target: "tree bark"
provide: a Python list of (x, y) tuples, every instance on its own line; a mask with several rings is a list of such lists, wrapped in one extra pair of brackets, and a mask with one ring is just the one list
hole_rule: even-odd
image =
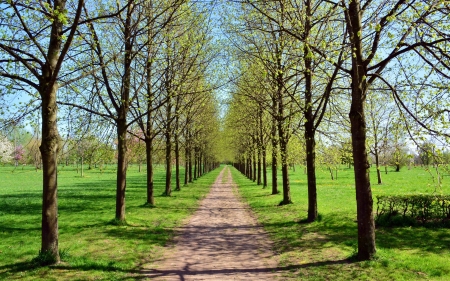
[(266, 152), (266, 148), (267, 147), (263, 146), (262, 151), (262, 156), (263, 174), (263, 188), (266, 188), (267, 186), (267, 169)]
[(248, 176), (247, 174), (248, 179), (252, 180), (253, 175), (252, 172), (253, 171), (252, 168), (252, 154), (249, 150), (247, 153), (247, 160), (248, 172)]
[(180, 181), (180, 159), (179, 146), (179, 142), (178, 131), (177, 133), (178, 127), (179, 118), (177, 115), (175, 122), (176, 122), (175, 125), (176, 126), (175, 131), (176, 129), (174, 137), (175, 139), (175, 159), (176, 163), (175, 164), (176, 184), (176, 188), (175, 190), (179, 191), (181, 190)]
[[(377, 176), (378, 184), (382, 184), (381, 171), (380, 172), (379, 158), (379, 154), (378, 149), (376, 143), (375, 145), (375, 149), (374, 147), (375, 154), (375, 158), (376, 166)], [(375, 142), (377, 142), (377, 140), (375, 137)]]
[[(165, 157), (166, 163), (166, 169), (165, 190), (165, 195), (170, 197), (171, 193), (171, 186), (172, 166), (171, 160), (172, 154), (172, 146), (170, 130), (166, 128), (165, 139), (166, 137), (166, 153)], [(169, 126), (166, 127), (170, 127), (170, 124)]]
[(192, 149), (189, 145), (189, 182), (192, 183), (193, 181), (193, 175), (192, 158)]
[(126, 180), (127, 167), (126, 162), (126, 136), (127, 132), (126, 119), (121, 117), (117, 122), (117, 129), (118, 143), (117, 147), (118, 159), (117, 181), (116, 190), (116, 213), (115, 218), (119, 221), (125, 221), (125, 202)]
[(84, 166), (82, 165), (84, 165), (83, 161), (84, 163), (83, 159), (84, 160), (82, 155), (81, 160), (81, 177), (84, 177)]
[[(304, 45), (304, 57), (305, 69), (304, 73), (305, 79), (305, 107), (304, 111), (305, 121), (305, 130), (304, 134), (306, 146), (306, 157), (308, 189), (308, 216), (307, 221), (312, 222), (316, 220), (318, 216), (317, 201), (316, 175), (315, 172), (315, 137), (314, 118), (312, 106), (312, 54), (308, 44), (308, 41)], [(311, 0), (306, 0), (305, 3), (306, 8), (305, 25), (305, 38), (308, 39), (311, 28)]]
[(257, 157), (256, 158), (257, 154), (257, 150), (253, 150), (252, 155), (253, 159), (252, 163), (253, 161), (253, 179), (252, 177), (253, 182), (256, 182), (257, 176), (257, 159), (256, 161)]
[[(289, 169), (287, 161), (288, 153), (288, 139), (286, 129), (284, 125), (284, 113), (283, 92), (284, 86), (283, 75), (281, 71), (277, 75), (278, 90), (277, 91), (277, 102), (278, 106), (277, 119), (278, 133), (280, 149), (282, 170), (283, 199), (281, 203), (283, 205), (292, 203), (290, 192), (289, 175), (288, 176)], [(281, 63), (279, 61), (280, 69), (282, 71)]]
[[(312, 222), (316, 220), (318, 216), (317, 199), (316, 177), (315, 170), (315, 141), (314, 134), (309, 128), (305, 130), (306, 150), (307, 169), (308, 193), (308, 216), (307, 221)], [(312, 132), (313, 136), (308, 135)]]
[(186, 139), (185, 150), (185, 168), (184, 181), (184, 185), (187, 185), (189, 180), (188, 178), (189, 162), (189, 152), (188, 143)]
[[(290, 204), (292, 203), (290, 191), (290, 186), (288, 172), (289, 172), (287, 160), (287, 141), (284, 136), (282, 138), (281, 134), (284, 134), (282, 129), (281, 128), (280, 139), (280, 148), (282, 164), (282, 171), (283, 193), (283, 200), (280, 205)], [(279, 129), (280, 131), (280, 127), (279, 125)]]
[[(65, 54), (61, 55), (62, 43), (62, 32), (63, 24), (60, 18), (56, 14), (56, 12), (63, 14), (66, 6), (66, 1), (62, 0), (55, 0), (53, 6), (55, 13), (52, 20), (47, 56), (39, 81), (39, 92), (42, 102), (41, 106), (42, 128), (42, 141), (39, 148), (41, 155), (40, 163), (42, 163), (43, 179), (42, 213), (41, 228), (41, 253), (48, 253), (52, 256), (55, 263), (60, 263), (58, 240), (58, 215), (57, 192), (57, 156), (59, 149), (59, 144), (60, 138), (57, 126), (57, 95), (58, 87), (57, 78), (63, 58)], [(81, 0), (78, 4), (77, 15), (74, 20), (71, 32), (64, 48), (68, 48), (77, 25), (83, 3)]]
[(365, 119), (364, 106), (366, 90), (366, 76), (367, 72), (366, 65), (362, 58), (363, 54), (362, 49), (362, 34), (360, 0), (352, 0), (349, 5), (347, 23), (352, 45), (352, 69), (351, 74), (352, 78), (351, 93), (352, 98), (350, 111), (349, 115), (351, 124), (352, 146), (354, 165), (355, 180), (357, 207), (358, 239), (358, 260), (368, 260), (373, 258), (376, 252), (375, 239), (375, 227), (373, 215), (373, 201), (370, 183), (368, 158), (366, 148), (366, 123)]
[[(147, 174), (147, 203), (153, 206), (155, 205), (154, 196), (154, 190), (153, 169), (153, 158), (152, 160), (153, 152), (153, 139), (151, 138), (146, 137), (145, 139), (146, 147), (146, 152)], [(148, 132), (150, 128), (148, 124), (147, 126), (147, 133), (149, 136), (150, 132)]]
[[(147, 203), (151, 206), (155, 206), (154, 195), (154, 182), (153, 159), (153, 140), (154, 136), (153, 127), (153, 102), (154, 96), (152, 88), (152, 61), (153, 51), (151, 43), (149, 43), (147, 53), (146, 76), (147, 81), (146, 82), (147, 90), (146, 88), (147, 96), (147, 105), (146, 124), (144, 138), (146, 148), (146, 152), (147, 188)], [(152, 18), (153, 11), (151, 3), (148, 4), (151, 4), (147, 6), (147, 17)], [(153, 30), (149, 25), (147, 33), (148, 38), (153, 38)]]
[(194, 177), (193, 180), (196, 180), (197, 178), (197, 157), (198, 159), (197, 154), (197, 148), (195, 148), (194, 151), (194, 169), (193, 173)]
[(57, 111), (56, 96), (58, 87), (55, 81), (54, 87), (47, 88), (43, 82), (43, 90), (41, 95), (42, 99), (42, 142), (40, 148), (42, 158), (43, 184), (42, 218), (41, 225), (41, 253), (49, 253), (54, 259), (56, 263), (60, 262), (58, 243), (58, 215), (57, 192), (57, 155), (59, 148), (59, 135), (57, 127)]
[(262, 158), (261, 152), (261, 148), (258, 144), (258, 150), (257, 154), (258, 159), (257, 168), (257, 185), (261, 185), (262, 183), (262, 169), (261, 156)]
[[(261, 105), (260, 104), (258, 111), (258, 124), (257, 143), (258, 163), (258, 171), (257, 184), (260, 185), (262, 184), (262, 162), (261, 164), (262, 159), (263, 139), (264, 141), (263, 132), (263, 122), (262, 118), (263, 110)], [(262, 186), (265, 187), (265, 185)]]
[(125, 198), (126, 184), (127, 162), (126, 156), (127, 148), (126, 144), (127, 124), (127, 117), (129, 110), (129, 102), (131, 83), (131, 69), (133, 44), (132, 35), (132, 26), (131, 22), (133, 10), (133, 7), (130, 5), (127, 10), (127, 15), (125, 20), (124, 37), (125, 46), (124, 49), (124, 59), (123, 63), (124, 71), (121, 95), (121, 104), (117, 110), (117, 117), (116, 121), (117, 129), (118, 145), (117, 149), (118, 153), (117, 188), (116, 189), (116, 220), (124, 222), (125, 220)]
[(271, 164), (272, 172), (272, 193), (273, 195), (278, 194), (277, 173), (277, 167), (278, 147), (278, 142), (276, 134), (277, 133), (276, 128), (276, 120), (273, 120), (272, 131), (271, 130), (272, 140), (272, 166)]

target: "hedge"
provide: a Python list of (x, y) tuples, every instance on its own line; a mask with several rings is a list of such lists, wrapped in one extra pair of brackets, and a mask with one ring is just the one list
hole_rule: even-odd
[(450, 195), (402, 195), (400, 196), (377, 196), (377, 204), (376, 217), (375, 221), (378, 226), (414, 226), (418, 225), (429, 226), (450, 226)]

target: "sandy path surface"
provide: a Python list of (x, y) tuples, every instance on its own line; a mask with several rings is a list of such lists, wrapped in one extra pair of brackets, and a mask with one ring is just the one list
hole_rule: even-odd
[(168, 251), (163, 260), (157, 263), (144, 267), (143, 272), (150, 280), (276, 280), (278, 276), (275, 272), (277, 264), (275, 255), (271, 250), (272, 244), (263, 229), (252, 216), (249, 208), (240, 201), (236, 193), (229, 168), (225, 167), (217, 178), (208, 195), (202, 202), (199, 208), (190, 219), (188, 223), (182, 227), (180, 236), (176, 238), (174, 248)]

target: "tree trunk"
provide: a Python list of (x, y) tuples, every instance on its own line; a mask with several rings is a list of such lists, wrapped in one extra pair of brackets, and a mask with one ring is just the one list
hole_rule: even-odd
[[(147, 173), (147, 203), (152, 206), (156, 205), (155, 204), (154, 197), (154, 191), (153, 170), (153, 161), (152, 157), (153, 153), (153, 139), (149, 137), (145, 138), (146, 149), (146, 153)], [(149, 129), (148, 124), (147, 126), (147, 132)]]
[[(304, 132), (306, 147), (306, 166), (308, 186), (308, 216), (307, 221), (312, 222), (316, 220), (318, 216), (317, 201), (316, 175), (315, 172), (315, 138), (314, 117), (312, 107), (312, 55), (307, 41), (304, 45), (303, 53), (305, 66), (304, 77), (305, 75), (305, 107), (304, 111), (305, 121), (305, 132)], [(311, 28), (311, 4), (310, 0), (306, 0), (305, 3), (306, 8), (305, 25), (305, 37), (308, 41)]]
[(202, 162), (203, 156), (201, 151), (200, 151), (198, 159), (198, 170), (197, 168), (198, 173), (197, 178), (200, 178), (202, 175)]
[(127, 134), (126, 125), (126, 120), (123, 118), (118, 120), (117, 124), (118, 146), (117, 144), (118, 162), (117, 178), (116, 195), (116, 214), (115, 219), (121, 221), (125, 221), (125, 202), (126, 180), (126, 174), (127, 170), (126, 165), (126, 132)]
[(360, 3), (359, 0), (352, 0), (349, 5), (347, 23), (352, 43), (353, 56), (352, 57), (352, 82), (351, 86), (352, 90), (352, 96), (351, 107), (349, 115), (351, 124), (352, 145), (357, 205), (358, 241), (358, 260), (368, 260), (373, 258), (376, 252), (375, 239), (375, 227), (373, 215), (373, 202), (370, 182), (368, 158), (366, 148), (366, 126), (364, 108), (366, 85), (366, 66), (362, 58), (363, 54), (362, 50), (361, 19)]
[(273, 195), (278, 194), (277, 174), (277, 165), (278, 147), (278, 143), (276, 135), (276, 120), (272, 121), (274, 122), (272, 126), (272, 133), (271, 131), (272, 137), (272, 166), (271, 164), (272, 172), (272, 193)]
[(266, 152), (266, 148), (267, 147), (263, 146), (262, 151), (262, 156), (263, 174), (263, 188), (266, 188), (267, 186), (267, 169)]
[(124, 31), (124, 42), (125, 40), (123, 67), (124, 67), (123, 84), (120, 99), (120, 106), (117, 110), (117, 119), (116, 119), (118, 143), (117, 147), (118, 159), (117, 179), (116, 196), (116, 220), (123, 222), (125, 221), (125, 197), (126, 185), (127, 161), (126, 156), (127, 148), (126, 144), (127, 124), (127, 117), (129, 110), (129, 103), (131, 79), (131, 70), (132, 56), (133, 42), (131, 38), (131, 18), (133, 10), (133, 6), (129, 6), (127, 10), (127, 14)]
[(172, 166), (171, 159), (172, 155), (171, 138), (170, 132), (166, 132), (166, 153), (165, 157), (166, 161), (166, 172), (165, 191), (165, 195), (170, 197), (171, 193), (171, 184)]
[(203, 164), (202, 171), (202, 175), (205, 175), (207, 173), (208, 165), (207, 157), (204, 154), (203, 159)]
[(289, 169), (287, 162), (287, 140), (283, 137), (280, 136), (280, 148), (282, 164), (282, 172), (283, 192), (283, 200), (280, 205), (290, 204), (292, 203), (290, 191), (289, 177), (288, 175)]
[(81, 177), (84, 177), (84, 170), (83, 163), (84, 165), (83, 161), (84, 163), (83, 159), (84, 160), (82, 155), (81, 160)]
[(262, 184), (262, 162), (261, 164), (262, 158), (262, 151), (264, 138), (263, 133), (263, 119), (262, 121), (263, 109), (261, 104), (259, 105), (258, 114), (258, 131), (256, 135), (257, 154), (258, 160), (258, 169), (257, 184), (260, 185)]
[(277, 120), (280, 149), (282, 169), (282, 174), (283, 196), (283, 201), (280, 203), (283, 205), (292, 203), (290, 191), (289, 177), (288, 173), (289, 169), (287, 161), (288, 153), (288, 141), (287, 134), (285, 130), (283, 118), (284, 114), (284, 108), (281, 83), (282, 85), (283, 83), (281, 74), (278, 74), (279, 91), (278, 96), (278, 116)]
[(53, 88), (45, 88), (45, 82), (42, 94), (42, 140), (40, 148), (42, 161), (43, 181), (42, 221), (41, 222), (41, 253), (49, 253), (54, 259), (57, 264), (60, 261), (58, 245), (58, 215), (57, 192), (57, 155), (59, 148), (59, 135), (57, 127), (57, 111), (56, 96), (58, 87), (55, 81)]
[[(153, 155), (153, 139), (154, 135), (153, 130), (153, 110), (152, 112), (154, 95), (152, 89), (152, 62), (154, 61), (152, 59), (153, 51), (150, 43), (147, 52), (146, 77), (146, 83), (147, 87), (146, 91), (147, 95), (147, 106), (146, 123), (144, 139), (146, 148), (146, 152), (147, 188), (147, 203), (151, 206), (155, 206), (154, 195), (154, 188)], [(148, 38), (153, 38), (153, 29), (149, 27), (147, 31)], [(150, 4), (147, 8), (148, 16), (151, 17), (153, 12)]]
[(204, 175), (207, 171), (207, 161), (205, 155), (203, 158), (203, 167), (202, 171), (203, 169), (203, 173)]
[(167, 196), (171, 195), (171, 187), (172, 165), (171, 161), (172, 159), (172, 132), (171, 121), (172, 123), (172, 105), (171, 100), (170, 85), (167, 84), (166, 86), (168, 98), (166, 110), (166, 126), (164, 134), (166, 143), (165, 142), (166, 147), (165, 151), (166, 169), (165, 190), (164, 194)]
[(252, 178), (252, 160), (251, 153), (249, 152), (247, 152), (247, 169), (248, 173), (247, 174), (247, 178), (251, 180)]
[(256, 182), (257, 176), (257, 162), (256, 158), (257, 152), (255, 149), (252, 153), (253, 161), (253, 179), (252, 177), (253, 182)]
[(312, 122), (307, 121), (305, 125), (305, 131), (306, 153), (306, 165), (308, 188), (308, 217), (307, 221), (312, 222), (316, 220), (318, 216), (317, 199), (316, 177), (315, 170), (315, 139), (314, 132), (312, 126)]
[(184, 185), (187, 185), (189, 180), (188, 178), (189, 162), (189, 150), (187, 141), (186, 139), (185, 150), (185, 168), (184, 181)]
[(375, 158), (376, 166), (377, 176), (378, 184), (382, 184), (381, 171), (380, 172), (379, 157), (378, 149), (379, 148), (375, 147)]
[(194, 172), (193, 170), (194, 178), (192, 179), (196, 180), (197, 178), (197, 148), (195, 148), (194, 151)]
[(192, 150), (190, 146), (189, 148), (189, 182), (192, 183), (193, 181), (193, 175), (192, 158)]
[[(176, 163), (175, 167), (176, 173), (176, 190), (179, 191), (181, 190), (180, 181), (180, 162), (179, 143), (178, 134), (176, 131), (175, 136), (175, 159)], [(176, 122), (178, 122), (178, 117), (175, 119), (177, 119)], [(176, 125), (177, 127), (179, 126), (177, 125)]]
[(260, 185), (262, 184), (262, 168), (261, 157), (262, 157), (261, 153), (261, 148), (262, 147), (258, 146), (258, 151), (257, 153), (258, 157), (257, 172), (257, 184)]

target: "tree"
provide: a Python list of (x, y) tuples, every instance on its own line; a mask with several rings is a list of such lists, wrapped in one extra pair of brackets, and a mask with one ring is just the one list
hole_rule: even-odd
[(15, 162), (15, 166), (17, 167), (18, 163), (20, 163), (23, 159), (23, 157), (25, 153), (23, 146), (20, 144), (16, 146), (14, 150), (14, 156), (13, 158)]
[(385, 93), (378, 93), (375, 91), (381, 91), (378, 89), (373, 89), (367, 99), (368, 124), (368, 143), (369, 151), (374, 157), (378, 184), (382, 184), (380, 165), (380, 160), (383, 150), (386, 151), (388, 143), (388, 137), (393, 121), (394, 109), (390, 103), (385, 101), (389, 99), (389, 95)]
[[(306, 160), (308, 183), (308, 222), (316, 220), (318, 215), (315, 168), (316, 148), (316, 132), (323, 119), (334, 84), (338, 77), (339, 69), (343, 61), (344, 48), (336, 52), (335, 42), (338, 37), (335, 31), (343, 28), (337, 19), (336, 6), (326, 1), (280, 1), (265, 2), (243, 1), (250, 5), (268, 21), (275, 25), (288, 36), (295, 38), (301, 46), (300, 54), (302, 66), (299, 70), (303, 76), (304, 90), (301, 94), (301, 102), (296, 102), (303, 114), (302, 122), (306, 149)], [(311, 49), (312, 46), (323, 49), (331, 57), (336, 57), (337, 64), (333, 65), (322, 57), (315, 57)], [(300, 83), (298, 77), (295, 83)], [(274, 9), (278, 15), (273, 14)], [(273, 9), (277, 6), (282, 8)], [(327, 39), (328, 43), (324, 44)]]
[(43, 193), (42, 216), (42, 236), (41, 253), (47, 253), (53, 258), (49, 263), (59, 262), (58, 241), (57, 198), (57, 156), (59, 148), (59, 135), (57, 125), (57, 93), (59, 86), (58, 80), (63, 62), (68, 52), (81, 18), (84, 0), (75, 1), (74, 5), (65, 6), (68, 1), (62, 0), (44, 2), (23, 3), (9, 1), (0, 13), (0, 17), (3, 23), (1, 33), (4, 39), (0, 44), (1, 60), (0, 74), (6, 81), (2, 83), (11, 91), (18, 90), (22, 92), (29, 93), (33, 91), (37, 92), (41, 101), (42, 135), (42, 142), (40, 148), (43, 165)]
[(14, 147), (13, 143), (9, 141), (6, 137), (0, 135), (0, 163), (7, 163), (11, 161), (13, 159)]
[(272, 194), (278, 193), (277, 186), (277, 166), (278, 151), (281, 157), (281, 166), (283, 190), (283, 199), (280, 204), (290, 204), (291, 202), (288, 168), (289, 140), (292, 134), (294, 116), (300, 111), (295, 107), (301, 73), (298, 54), (300, 50), (300, 45), (285, 33), (283, 27), (287, 22), (287, 10), (290, 8), (285, 5), (285, 1), (262, 1), (261, 4), (268, 13), (277, 20), (266, 22), (265, 17), (251, 6), (242, 6), (246, 9), (238, 15), (245, 29), (238, 27), (231, 31), (237, 36), (234, 43), (241, 54), (240, 60), (257, 61), (265, 73), (264, 77), (267, 81), (267, 88), (265, 92), (271, 102), (269, 111), (273, 119), (271, 124), (272, 156)]
[[(138, 61), (140, 51), (151, 38), (140, 38), (148, 34), (146, 28), (141, 21), (147, 15), (142, 2), (129, 0), (118, 7), (118, 16), (110, 21), (88, 22), (86, 33), (90, 35), (82, 38), (91, 50), (91, 54), (86, 59), (86, 63), (89, 67), (90, 76), (86, 76), (84, 81), (80, 81), (75, 91), (76, 96), (61, 103), (68, 106), (78, 108), (112, 121), (115, 127), (117, 136), (117, 149), (118, 161), (116, 192), (116, 203), (115, 220), (119, 223), (125, 223), (125, 200), (127, 164), (126, 160), (127, 144), (127, 135), (129, 127), (134, 123), (136, 119), (130, 120), (131, 108), (139, 95), (133, 90), (142, 88), (145, 83), (145, 79), (135, 79), (134, 74), (140, 70), (141, 65)], [(176, 10), (178, 1), (174, 4), (169, 2), (169, 7), (162, 11)], [(134, 81), (142, 81), (135, 85)], [(141, 112), (142, 117), (147, 112)], [(107, 37), (109, 40), (100, 40)], [(79, 91), (84, 88), (88, 91)], [(162, 13), (157, 16), (167, 15)]]
[[(390, 1), (381, 3), (369, 1), (352, 0), (347, 4), (344, 0), (340, 3), (347, 28), (348, 38), (352, 52), (351, 61), (351, 69), (345, 69), (351, 77), (351, 107), (349, 115), (351, 123), (352, 144), (354, 165), (357, 206), (358, 234), (358, 259), (363, 260), (372, 259), (376, 253), (375, 240), (375, 228), (373, 216), (373, 202), (369, 174), (369, 168), (366, 145), (366, 128), (365, 105), (369, 87), (377, 80), (381, 80), (390, 90), (394, 96), (397, 104), (411, 116), (421, 126), (438, 134), (439, 133), (420, 121), (420, 115), (414, 115), (397, 92), (389, 80), (382, 76), (388, 65), (403, 57), (407, 60), (406, 55), (413, 54), (416, 66), (418, 61), (422, 61), (431, 68), (432, 72), (438, 76), (446, 76), (443, 71), (448, 71), (450, 67), (440, 58), (443, 53), (443, 47), (449, 40), (449, 35), (431, 26), (428, 22), (433, 22), (433, 26), (437, 26), (445, 20), (449, 13), (442, 1), (432, 1), (425, 6), (420, 2), (410, 2), (402, 0)], [(434, 77), (427, 75), (421, 82)], [(437, 111), (436, 114), (441, 115), (446, 111)], [(390, 30), (394, 30), (398, 33), (393, 34)], [(423, 35), (416, 36), (416, 31)]]

